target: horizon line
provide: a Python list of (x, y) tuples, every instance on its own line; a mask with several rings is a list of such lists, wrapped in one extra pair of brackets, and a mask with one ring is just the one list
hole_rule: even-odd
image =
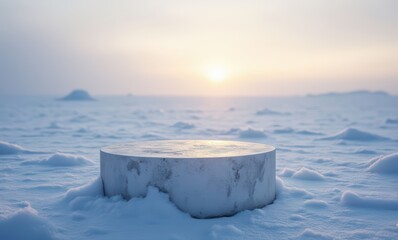
[(252, 95), (226, 94), (222, 94), (218, 95), (214, 94), (137, 94), (133, 93), (115, 94), (111, 93), (107, 94), (99, 93), (101, 94), (92, 94), (87, 90), (81, 88), (77, 88), (69, 91), (69, 92), (62, 94), (50, 94), (46, 93), (24, 94), (20, 93), (12, 94), (8, 94), (0, 93), (0, 97), (62, 97), (70, 93), (71, 91), (79, 89), (87, 91), (91, 96), (104, 97), (119, 97), (123, 96), (128, 97), (255, 97), (253, 98), (262, 97), (278, 98), (281, 97), (300, 97), (319, 96), (333, 94), (356, 94), (360, 93), (379, 94), (384, 94), (393, 97), (398, 97), (398, 93), (391, 93), (387, 91), (381, 90), (367, 90), (361, 89), (349, 91), (333, 91), (314, 93), (296, 94), (262, 95), (256, 94)]

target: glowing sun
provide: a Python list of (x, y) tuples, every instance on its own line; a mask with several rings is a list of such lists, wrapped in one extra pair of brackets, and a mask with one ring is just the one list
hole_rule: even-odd
[(212, 67), (207, 70), (207, 77), (208, 77), (210, 81), (217, 83), (222, 82), (226, 79), (226, 75), (227, 75), (225, 68), (217, 66), (218, 67)]

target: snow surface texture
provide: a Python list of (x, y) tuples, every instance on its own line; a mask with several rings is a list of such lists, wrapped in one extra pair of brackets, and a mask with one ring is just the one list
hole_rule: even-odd
[[(363, 93), (343, 96), (280, 98), (244, 98), (118, 97), (102, 97), (94, 101), (55, 101), (50, 97), (0, 97), (0, 146), (7, 146), (11, 143), (20, 147), (6, 154), (2, 147), (0, 158), (0, 239), (26, 239), (25, 233), (32, 239), (92, 239), (192, 239), (387, 239), (398, 239), (397, 198), (398, 175), (392, 172), (373, 171), (368, 168), (377, 161), (397, 153), (398, 141), (341, 138), (328, 140), (318, 140), (349, 128), (391, 139), (398, 139), (397, 124), (386, 123), (386, 119), (398, 119), (398, 98), (379, 94)], [(195, 219), (175, 207), (168, 195), (151, 186), (145, 198), (133, 198), (127, 202), (121, 196), (103, 197), (102, 182), (99, 177), (99, 148), (110, 144), (147, 139), (219, 139), (253, 141), (277, 146), (277, 197), (273, 203), (263, 208), (239, 213), (231, 217), (210, 219)], [(93, 163), (66, 167), (38, 164), (24, 164), (24, 162), (50, 159), (56, 152), (68, 153), (90, 159)], [(311, 180), (291, 177), (303, 167), (322, 175), (324, 180)], [(250, 128), (265, 133), (266, 138), (240, 138), (240, 132)], [(256, 115), (257, 110), (266, 108), (288, 115)], [(178, 122), (193, 124), (195, 128), (185, 129), (171, 127)], [(319, 135), (299, 134), (298, 130), (312, 132)], [(288, 129), (283, 133), (276, 133), (281, 129)], [(34, 150), (34, 154), (23, 150)]]
[(127, 199), (146, 196), (149, 186), (154, 186), (169, 194), (171, 200), (178, 208), (194, 217), (203, 218), (226, 216), (230, 216), (244, 210), (262, 207), (273, 202), (275, 198), (275, 148), (268, 145), (235, 141), (193, 140), (163, 140), (163, 141), (123, 143), (105, 147), (101, 149), (101, 175), (104, 185), (105, 195), (110, 196), (121, 195)]

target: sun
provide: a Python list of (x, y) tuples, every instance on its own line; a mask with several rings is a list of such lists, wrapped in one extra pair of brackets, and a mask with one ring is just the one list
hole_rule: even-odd
[(223, 82), (226, 78), (227, 73), (226, 72), (225, 68), (224, 68), (220, 66), (212, 66), (214, 67), (210, 67), (207, 71), (207, 77), (208, 77), (210, 81), (217, 83)]

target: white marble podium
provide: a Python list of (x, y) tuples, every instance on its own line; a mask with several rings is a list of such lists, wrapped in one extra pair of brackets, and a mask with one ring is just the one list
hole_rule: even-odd
[(100, 154), (101, 176), (103, 181), (105, 196), (122, 195), (126, 200), (135, 197), (144, 197), (147, 193), (148, 186), (153, 186), (169, 194), (171, 201), (181, 210), (197, 218), (204, 218), (226, 216), (232, 215), (240, 211), (262, 207), (273, 202), (275, 195), (275, 148), (271, 146), (262, 144), (245, 142), (204, 140), (164, 140), (160, 141), (131, 142), (118, 144), (102, 148)]

